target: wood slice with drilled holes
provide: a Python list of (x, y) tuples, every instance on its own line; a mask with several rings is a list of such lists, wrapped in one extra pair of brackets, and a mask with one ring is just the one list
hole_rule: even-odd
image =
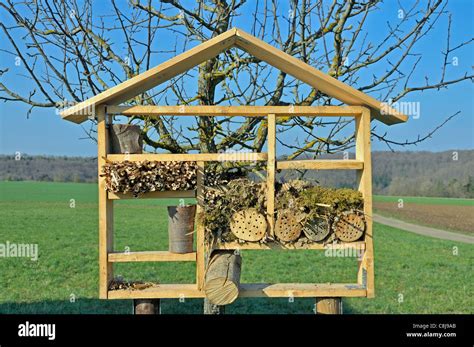
[(326, 216), (316, 216), (306, 221), (304, 225), (302, 230), (305, 235), (309, 240), (317, 242), (325, 239), (329, 234), (331, 232), (329, 218)]
[(253, 242), (260, 241), (265, 235), (267, 227), (267, 222), (264, 215), (260, 213), (255, 209), (248, 209), (236, 212), (232, 216), (230, 226), (231, 232), (238, 238), (245, 241), (251, 241)]
[(333, 226), (334, 231), (337, 238), (344, 242), (352, 242), (356, 241), (361, 238), (365, 230), (366, 225), (364, 218), (362, 214), (354, 211), (346, 211), (341, 214), (337, 217), (335, 219)]
[(278, 217), (275, 226), (275, 236), (281, 241), (285, 242), (289, 242), (297, 240), (301, 234), (302, 226), (300, 222), (301, 216), (295, 214), (294, 210), (283, 210), (278, 213)]

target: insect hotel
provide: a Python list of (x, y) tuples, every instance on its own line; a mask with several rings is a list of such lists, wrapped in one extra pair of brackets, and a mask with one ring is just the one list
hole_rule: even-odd
[[(97, 120), (99, 205), (99, 235), (100, 299), (154, 300), (164, 298), (204, 298), (217, 307), (231, 303), (238, 297), (312, 297), (317, 299), (317, 310), (321, 312), (341, 312), (341, 297), (374, 297), (374, 260), (372, 218), (371, 159), (371, 120), (377, 120), (389, 125), (407, 121), (407, 117), (385, 106), (380, 102), (241, 30), (234, 28), (199, 45), (153, 68), (62, 112), (63, 119), (80, 124), (92, 116)], [(332, 97), (348, 106), (161, 106), (122, 105), (134, 97), (232, 48), (236, 47)], [(153, 117), (186, 116), (263, 117), (268, 130), (266, 152), (240, 154), (236, 153), (151, 154), (142, 152), (139, 126), (112, 123), (116, 115)], [(355, 248), (363, 252), (358, 268), (357, 283), (240, 283), (240, 276), (242, 259), (239, 250), (311, 249), (317, 252), (329, 246), (338, 249)], [(276, 126), (278, 117), (355, 117), (355, 159), (339, 160), (276, 160)], [(113, 218), (114, 200), (135, 198), (196, 198), (197, 204), (183, 213), (179, 206), (170, 212), (169, 228), (179, 233), (170, 237), (170, 249), (122, 253), (113, 249), (114, 222)], [(114, 262), (174, 262), (178, 261), (196, 261), (196, 281), (188, 284), (158, 283), (141, 288), (118, 284), (114, 278)], [(356, 170), (358, 190), (343, 189), (333, 190), (301, 181), (280, 183), (275, 180), (276, 171), (292, 169), (321, 170)], [(262, 181), (245, 178), (221, 178), (209, 179), (208, 166), (214, 162), (238, 162), (259, 162), (265, 170)], [(173, 225), (173, 215), (180, 215), (181, 221)]]

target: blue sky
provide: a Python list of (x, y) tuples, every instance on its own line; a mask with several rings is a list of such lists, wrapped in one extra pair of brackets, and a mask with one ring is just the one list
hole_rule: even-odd
[[(388, 127), (378, 124), (379, 133), (387, 131), (390, 137), (397, 140), (412, 139), (427, 132), (448, 116), (460, 110), (460, 115), (443, 127), (434, 137), (415, 147), (404, 148), (399, 150), (425, 150), (436, 151), (474, 148), (474, 88), (472, 82), (464, 82), (440, 91), (432, 90), (416, 94), (410, 94), (402, 101), (416, 101), (421, 103), (421, 115), (419, 119), (410, 119), (407, 123)], [(80, 126), (60, 119), (55, 109), (34, 109), (28, 119), (26, 115), (29, 106), (16, 102), (1, 103), (0, 104), (0, 154), (12, 154), (18, 151), (22, 153), (59, 155), (92, 156), (96, 155), (96, 144), (88, 139), (82, 139), (85, 133)], [(415, 50), (423, 54), (424, 63), (421, 67), (417, 85), (423, 84), (423, 74), (430, 74), (435, 80), (440, 73), (441, 52), (445, 47), (445, 35), (447, 22), (443, 21), (436, 27), (429, 40), (426, 40)], [(474, 31), (472, 18), (474, 2), (467, 0), (450, 1), (448, 9), (452, 12), (453, 18), (452, 46), (473, 36)], [(369, 37), (375, 40), (380, 31), (376, 29), (387, 21), (396, 21), (398, 6), (396, 1), (388, 1), (383, 7), (383, 15), (372, 19), (369, 24)], [(455, 54), (458, 59), (459, 67), (450, 67), (451, 78), (459, 76), (456, 69), (472, 73), (474, 51), (472, 45)], [(29, 81), (11, 73), (5, 79), (5, 83), (21, 93), (28, 89)], [(14, 58), (0, 51), (0, 68), (9, 68), (14, 71)], [(242, 15), (237, 25), (245, 30), (250, 31), (247, 21), (248, 16)], [(384, 150), (388, 148), (375, 140), (373, 146), (375, 150)], [(157, 63), (166, 58), (162, 56)], [(103, 7), (96, 11), (105, 11)]]

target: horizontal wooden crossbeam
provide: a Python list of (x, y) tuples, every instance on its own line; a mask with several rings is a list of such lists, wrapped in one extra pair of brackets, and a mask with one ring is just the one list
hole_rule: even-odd
[(355, 160), (292, 160), (288, 161), (277, 161), (277, 169), (309, 169), (320, 170), (343, 169), (363, 169), (364, 166), (363, 161)]
[(310, 117), (323, 116), (327, 117), (354, 116), (362, 114), (363, 107), (357, 106), (262, 106), (186, 106), (107, 106), (107, 113), (111, 115), (116, 115), (133, 116), (137, 115), (154, 117), (159, 116), (168, 116), (172, 115), (179, 116), (234, 116), (257, 117), (267, 117), (269, 113), (278, 116), (306, 116)]
[(238, 297), (322, 297), (362, 297), (366, 295), (366, 289), (357, 284), (319, 284), (297, 283), (264, 284), (263, 284), (245, 284), (241, 285), (241, 292)]
[[(366, 296), (366, 290), (363, 286), (356, 284), (318, 284), (296, 283), (282, 283), (278, 284), (259, 283), (255, 284), (241, 284), (239, 290), (239, 297), (317, 297), (362, 297)], [(108, 295), (108, 299), (134, 299), (145, 298), (149, 299), (160, 298), (201, 298), (205, 297), (204, 292), (199, 291), (196, 284), (160, 284), (141, 290), (124, 289), (116, 290), (109, 290)]]
[(234, 152), (236, 153), (211, 153), (167, 154), (155, 154), (151, 153), (141, 154), (111, 154), (107, 155), (107, 160), (110, 161), (132, 161), (130, 162), (150, 160), (151, 161), (235, 161), (239, 162), (252, 161), (266, 161), (268, 157), (267, 153)]
[[(161, 191), (149, 192), (141, 194), (138, 198), (143, 199), (178, 198), (196, 198), (196, 190), (188, 190), (186, 191)], [(114, 200), (129, 199), (136, 199), (132, 193), (118, 193), (108, 192), (108, 199)]]
[(284, 244), (277, 242), (269, 242), (265, 243), (249, 242), (244, 243), (234, 242), (226, 242), (216, 243), (213, 247), (213, 249), (233, 250), (237, 249), (244, 250), (246, 249), (251, 250), (302, 250), (306, 249), (317, 250), (324, 250), (329, 248), (334, 249), (358, 249), (362, 250), (365, 249), (365, 241), (358, 241), (356, 242), (345, 243), (337, 244), (331, 244), (327, 245), (320, 243), (314, 243), (302, 244), (297, 246), (293, 244)]
[(142, 299), (169, 298), (178, 298), (182, 297), (187, 298), (203, 298), (205, 294), (197, 289), (197, 284), (161, 284), (156, 286), (151, 287), (140, 290), (127, 289), (109, 290), (108, 293), (108, 299), (137, 299), (144, 298)]
[(173, 253), (166, 251), (143, 251), (139, 252), (116, 252), (108, 254), (108, 262), (147, 262), (154, 261), (152, 262), (163, 261), (196, 261), (196, 252), (186, 253), (183, 254)]

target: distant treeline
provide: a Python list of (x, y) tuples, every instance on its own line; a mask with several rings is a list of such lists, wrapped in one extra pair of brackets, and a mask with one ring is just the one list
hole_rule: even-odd
[(65, 182), (97, 182), (97, 159), (92, 157), (78, 157), (56, 156), (33, 156), (22, 154), (20, 158), (13, 155), (0, 155), (0, 180), (17, 181), (29, 180), (36, 181)]
[[(459, 151), (431, 152), (373, 152), (372, 156), (373, 166), (373, 194), (411, 196), (428, 196), (474, 198), (474, 150), (461, 150)], [(65, 182), (97, 182), (97, 158), (36, 156), (24, 155), (19, 159), (9, 155), (0, 155), (0, 180), (20, 181), (25, 180)], [(355, 171), (337, 170), (323, 171), (306, 171), (304, 178), (314, 180), (323, 185), (335, 187), (354, 187), (356, 179)], [(279, 175), (286, 179), (297, 177), (301, 174), (295, 172), (283, 172)], [(333, 158), (342, 159), (342, 155)]]

